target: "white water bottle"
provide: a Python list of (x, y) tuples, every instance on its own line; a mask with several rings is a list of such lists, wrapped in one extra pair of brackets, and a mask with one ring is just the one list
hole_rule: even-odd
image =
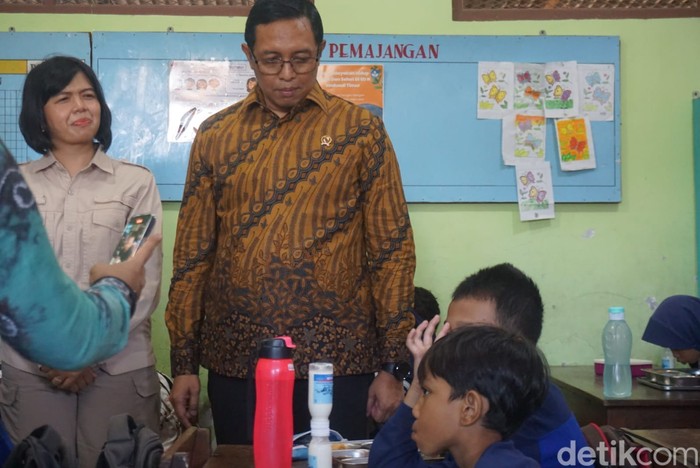
[(332, 409), (333, 397), (333, 364), (328, 362), (317, 362), (309, 364), (308, 404), (311, 417), (311, 434), (312, 438), (308, 448), (308, 468), (332, 468), (332, 446), (329, 440), (330, 430), (329, 417)]
[(630, 362), (632, 341), (631, 331), (624, 319), (624, 307), (609, 307), (609, 319), (603, 330), (602, 341), (605, 359), (604, 374), (604, 386), (603, 393), (606, 398), (625, 398), (631, 396), (632, 383)]

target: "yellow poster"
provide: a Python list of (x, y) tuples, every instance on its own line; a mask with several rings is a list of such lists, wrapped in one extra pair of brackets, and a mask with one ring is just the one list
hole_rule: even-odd
[(336, 95), (367, 109), (380, 117), (383, 113), (383, 84), (384, 78), (383, 65), (373, 64), (362, 65), (340, 64), (327, 64), (319, 66), (318, 81), (321, 87), (330, 93)]

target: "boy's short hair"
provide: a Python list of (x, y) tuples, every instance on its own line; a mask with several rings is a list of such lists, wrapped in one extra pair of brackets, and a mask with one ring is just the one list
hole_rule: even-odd
[(496, 320), (500, 326), (512, 332), (521, 334), (533, 343), (537, 343), (541, 334), (543, 319), (543, 302), (538, 288), (535, 282), (520, 270), (509, 263), (504, 263), (485, 268), (469, 276), (458, 285), (453, 294), (453, 300), (472, 298), (480, 300), (493, 300), (496, 307)]
[(416, 320), (416, 325), (425, 320), (430, 321), (435, 316), (440, 314), (439, 304), (436, 298), (430, 290), (422, 287), (414, 287), (414, 313)]
[(419, 380), (423, 382), (428, 373), (444, 380), (452, 387), (451, 400), (458, 399), (472, 389), (488, 400), (490, 406), (481, 423), (484, 427), (498, 432), (505, 439), (514, 433), (526, 419), (540, 407), (547, 393), (549, 382), (548, 368), (544, 357), (534, 344), (519, 334), (497, 327), (486, 325), (469, 325), (453, 331), (433, 344), (420, 363), (418, 371)]

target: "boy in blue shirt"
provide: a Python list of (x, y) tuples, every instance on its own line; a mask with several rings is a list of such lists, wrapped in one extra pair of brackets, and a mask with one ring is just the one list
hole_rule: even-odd
[[(521, 335), (533, 344), (537, 343), (541, 334), (543, 318), (543, 304), (539, 290), (534, 281), (508, 262), (483, 269), (469, 276), (458, 285), (453, 294), (445, 323), (438, 335), (438, 339), (452, 330), (469, 324), (482, 323), (497, 326)], [(588, 446), (579, 425), (560, 391), (553, 383), (549, 382), (546, 398), (542, 404), (511, 437), (517, 449), (538, 462), (545, 468), (562, 466), (557, 457), (561, 449), (573, 447), (579, 449)], [(433, 333), (439, 321), (435, 319), (428, 324), (423, 323), (409, 333), (407, 344), (417, 364), (433, 342)], [(412, 407), (420, 393), (420, 386), (410, 387), (403, 402)]]
[(548, 383), (547, 367), (536, 346), (519, 335), (494, 326), (474, 325), (463, 327), (436, 342), (427, 352), (419, 365), (417, 373), (423, 393), (411, 409), (404, 403), (380, 432), (373, 444), (369, 462), (369, 467), (416, 467), (427, 466), (418, 450), (425, 455), (438, 455), (448, 450), (450, 458), (432, 465), (446, 467), (496, 467), (523, 468), (538, 467), (539, 463), (519, 452), (508, 438), (539, 406), (547, 393)]

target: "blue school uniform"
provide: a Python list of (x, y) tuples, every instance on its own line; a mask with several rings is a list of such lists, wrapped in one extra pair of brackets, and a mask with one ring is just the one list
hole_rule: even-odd
[[(372, 445), (368, 464), (369, 468), (397, 467), (406, 468), (438, 467), (449, 468), (459, 467), (451, 457), (447, 457), (444, 461), (428, 464), (422, 458), (415, 443), (411, 438), (412, 426), (415, 419), (412, 415), (412, 410), (406, 404), (402, 403), (395, 413), (379, 432)], [(512, 441), (508, 440), (495, 443), (488, 447), (476, 463), (475, 468), (490, 468), (497, 467), (520, 468), (535, 468), (540, 466), (537, 462), (516, 449)]]
[[(553, 468), (562, 466), (557, 457), (560, 449), (572, 447), (576, 451), (588, 446), (579, 425), (558, 388), (550, 382), (546, 397), (542, 405), (533, 415), (529, 417), (509, 440), (515, 449), (537, 463), (533, 466), (541, 466), (545, 468)], [(370, 466), (400, 466), (391, 464), (399, 461), (390, 457), (390, 463), (372, 464), (373, 460), (384, 459), (383, 450), (392, 451), (391, 447), (397, 446), (393, 451), (397, 454), (410, 448), (415, 452), (412, 461), (419, 464), (406, 466), (429, 466), (423, 462), (411, 437), (411, 427), (414, 420), (409, 407), (403, 404), (380, 431), (375, 439), (370, 456)], [(443, 464), (429, 465), (450, 467), (456, 466), (449, 455)], [(403, 421), (402, 418), (409, 418), (409, 422)], [(400, 425), (407, 424), (407, 429)], [(498, 464), (493, 466), (507, 466)], [(390, 452), (389, 457), (395, 454)], [(401, 463), (405, 463), (403, 457)]]

